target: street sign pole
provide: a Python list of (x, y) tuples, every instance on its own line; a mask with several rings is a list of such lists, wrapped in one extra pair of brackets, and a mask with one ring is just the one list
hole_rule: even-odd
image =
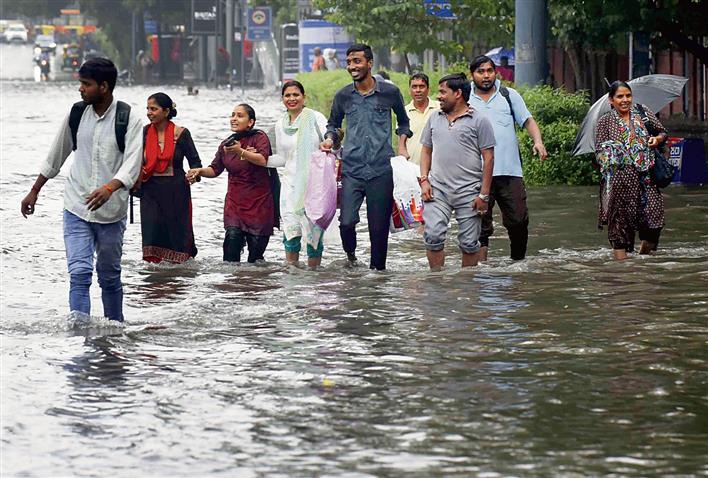
[(245, 78), (246, 74), (245, 69), (245, 44), (246, 34), (245, 27), (246, 29), (248, 11), (247, 4), (247, 0), (242, 0), (241, 5), (241, 71), (240, 75), (241, 79), (241, 85), (242, 95), (245, 95)]

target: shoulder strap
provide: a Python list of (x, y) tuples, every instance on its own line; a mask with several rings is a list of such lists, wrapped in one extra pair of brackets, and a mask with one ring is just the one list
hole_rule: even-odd
[(118, 101), (116, 106), (115, 127), (115, 131), (118, 148), (122, 154), (125, 150), (125, 137), (126, 137), (131, 107), (126, 102)]
[(71, 133), (72, 141), (72, 150), (76, 151), (77, 147), (77, 133), (80, 122), (83, 114), (88, 105), (87, 103), (81, 101), (74, 104), (71, 109), (69, 117), (69, 125)]
[(511, 100), (509, 91), (507, 87), (503, 85), (500, 85), (499, 92), (505, 99), (507, 102), (514, 122), (516, 122), (516, 120)]
[(636, 102), (636, 106), (640, 114), (641, 119), (643, 124), (650, 134), (652, 134), (652, 131), (649, 131), (652, 127), (649, 120), (647, 115), (646, 110), (642, 104)]
[[(516, 120), (512, 104), (510, 97), (510, 93), (508, 88), (504, 85), (500, 85), (499, 92), (506, 100), (508, 104), (512, 118), (512, 124), (515, 131), (516, 127)], [(518, 147), (519, 161), (523, 167), (523, 159), (521, 154), (520, 143), (518, 143)]]

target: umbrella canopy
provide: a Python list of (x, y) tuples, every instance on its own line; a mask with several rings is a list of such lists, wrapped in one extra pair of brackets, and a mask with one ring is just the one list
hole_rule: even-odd
[(501, 57), (508, 57), (508, 65), (511, 66), (515, 65), (514, 49), (507, 49), (503, 47), (497, 47), (488, 51), (485, 55), (491, 58), (498, 67), (501, 61)]
[[(681, 97), (684, 86), (689, 79), (674, 75), (654, 74), (640, 77), (629, 81), (628, 83), (632, 89), (633, 102), (642, 104), (654, 111), (658, 111), (677, 98)], [(611, 109), (607, 93), (592, 105), (583, 121), (576, 137), (575, 146), (572, 154), (577, 155), (595, 152), (595, 127), (599, 118)]]

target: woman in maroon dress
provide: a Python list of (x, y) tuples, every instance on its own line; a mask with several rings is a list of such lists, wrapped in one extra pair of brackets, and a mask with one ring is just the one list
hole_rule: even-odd
[(183, 162), (186, 157), (191, 168), (201, 167), (201, 162), (189, 131), (185, 128), (175, 125), (171, 120), (177, 113), (175, 106), (170, 97), (164, 93), (156, 93), (147, 99), (147, 116), (151, 123), (144, 128), (144, 147), (143, 168), (139, 188), (143, 257), (145, 261), (156, 263), (163, 262), (181, 263), (197, 255), (193, 232), (190, 184), (185, 177)]
[(274, 202), (269, 171), (265, 166), (271, 153), (270, 141), (264, 132), (253, 128), (256, 120), (255, 110), (247, 104), (239, 104), (234, 109), (230, 118), (231, 130), (235, 133), (219, 145), (216, 155), (210, 166), (203, 168), (196, 168), (188, 171), (188, 178), (192, 183), (200, 177), (211, 178), (219, 176), (224, 170), (228, 171), (228, 186), (224, 209), (224, 224), (226, 231), (224, 243), (224, 261), (239, 262), (244, 245), (248, 245), (248, 262), (253, 263), (262, 259), (275, 223), (275, 215)]

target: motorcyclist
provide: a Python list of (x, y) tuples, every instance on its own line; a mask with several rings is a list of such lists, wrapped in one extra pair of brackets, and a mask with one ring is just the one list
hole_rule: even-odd
[(47, 52), (42, 52), (39, 56), (38, 62), (41, 72), (41, 81), (48, 81), (51, 67), (51, 55)]

